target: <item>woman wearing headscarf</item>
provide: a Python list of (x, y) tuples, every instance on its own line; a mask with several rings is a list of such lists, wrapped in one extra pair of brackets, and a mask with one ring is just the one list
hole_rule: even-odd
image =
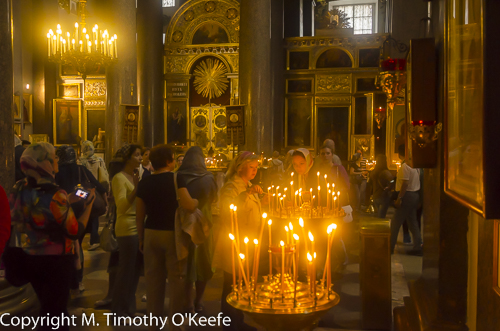
[[(179, 206), (186, 210), (193, 211), (198, 205), (197, 199), (192, 199), (181, 176), (176, 177), (173, 171), (175, 167), (174, 153), (168, 145), (162, 144), (154, 147), (151, 151), (151, 160), (156, 172), (140, 181), (137, 191), (137, 202), (136, 217), (137, 231), (139, 238), (139, 246), (144, 254), (145, 275), (147, 286), (147, 313), (157, 317), (163, 315), (167, 276), (170, 289), (169, 330), (180, 330), (179, 326), (175, 326), (172, 322), (172, 316), (183, 311), (185, 299), (187, 260), (188, 252), (182, 253), (176, 248), (188, 246), (182, 244), (182, 236), (176, 235), (176, 211)], [(159, 325), (150, 325), (149, 330), (159, 330)]]
[[(17, 182), (10, 197), (10, 204), (12, 220), (12, 231), (10, 245), (12, 249), (4, 253), (4, 261), (7, 266), (11, 262), (22, 269), (20, 274), (25, 275), (37, 294), (40, 304), (39, 316), (60, 317), (67, 314), (67, 304), (69, 297), (70, 282), (74, 273), (74, 240), (83, 234), (92, 207), (95, 190), (91, 190), (89, 197), (85, 200), (83, 212), (77, 220), (68, 201), (68, 195), (66, 191), (57, 186), (55, 180), (55, 175), (58, 171), (58, 158), (52, 145), (45, 142), (31, 144), (25, 151), (21, 158), (21, 167), (27, 178)], [(20, 247), (25, 254), (21, 254), (22, 258), (17, 257), (14, 261), (10, 261), (9, 252), (20, 250), (13, 247)], [(52, 326), (40, 326), (39, 330), (52, 330)], [(61, 326), (58, 330), (69, 330), (68, 326)]]
[(100, 157), (95, 155), (95, 150), (94, 146), (92, 142), (87, 140), (82, 143), (82, 156), (79, 160), (80, 164), (87, 168), (93, 175), (103, 186), (109, 192), (109, 176), (104, 160)]
[[(62, 145), (56, 149), (56, 154), (59, 158), (58, 164), (59, 170), (55, 177), (56, 184), (63, 189), (69, 194), (75, 190), (75, 187), (88, 179), (97, 191), (102, 194), (106, 193), (104, 187), (99, 183), (88, 169), (82, 166), (77, 164), (76, 153), (73, 147), (68, 145)], [(80, 247), (81, 247), (85, 233), (91, 233), (90, 242), (91, 246), (94, 244), (99, 243), (98, 228), (98, 217), (94, 216), (90, 216), (87, 226), (83, 235), (78, 239)], [(81, 268), (76, 273), (77, 277), (75, 282), (71, 286), (72, 289), (79, 289), (80, 292), (85, 290), (83, 282), (84, 254), (80, 249)], [(71, 205), (77, 216), (82, 212), (81, 202), (78, 202)], [(73, 202), (70, 198), (70, 203)]]
[(303, 191), (308, 191), (311, 187), (315, 187), (314, 182), (316, 179), (316, 177), (311, 175), (310, 174), (314, 164), (314, 161), (310, 153), (307, 149), (303, 148), (299, 148), (293, 152), (292, 156), (292, 160), (293, 170), (295, 171), (294, 178), (298, 184), (298, 188), (302, 188)]
[[(185, 155), (182, 164), (177, 171), (178, 176), (185, 182), (188, 191), (193, 199), (197, 199), (199, 203), (198, 207), (208, 221), (212, 226), (212, 215), (211, 206), (217, 199), (217, 185), (213, 174), (207, 170), (202, 149), (198, 146), (194, 146), (189, 149)], [(212, 231), (204, 243), (196, 247), (192, 246), (190, 252), (188, 259), (188, 281), (186, 285), (186, 297), (191, 299), (192, 295), (193, 282), (195, 282), (196, 292), (194, 303), (194, 310), (197, 312), (203, 312), (203, 307), (202, 300), (206, 285), (213, 275), (212, 263), (213, 253), (213, 237)], [(187, 309), (192, 310), (191, 303), (190, 301)]]
[[(242, 242), (245, 235), (251, 240), (259, 237), (259, 232), (263, 224), (261, 214), (261, 202), (258, 195), (263, 193), (262, 188), (257, 185), (252, 185), (251, 180), (255, 178), (258, 168), (258, 157), (251, 152), (245, 151), (239, 154), (231, 163), (226, 175), (226, 182), (220, 192), (220, 223), (219, 231), (216, 241), (216, 247), (214, 255), (213, 263), (215, 267), (223, 268), (224, 273), (224, 281), (221, 302), (221, 311), (227, 316), (231, 317), (231, 327), (223, 326), (223, 330), (255, 330), (243, 322), (243, 313), (229, 305), (226, 300), (227, 295), (232, 291), (232, 267), (231, 260), (228, 255), (232, 248), (232, 244), (229, 235), (231, 229), (230, 204), (237, 206), (237, 218), (240, 237), (239, 239)], [(260, 243), (261, 247), (265, 247), (264, 243)], [(245, 257), (252, 261), (253, 257)]]
[[(91, 141), (87, 140), (82, 143), (82, 152), (83, 156), (79, 160), (80, 164), (90, 171), (95, 179), (99, 182), (106, 191), (103, 195), (104, 200), (107, 202), (107, 192), (109, 192), (109, 186), (110, 188), (108, 171), (107, 171), (104, 160), (100, 157), (96, 156), (93, 144)], [(100, 245), (100, 238), (98, 232), (99, 225), (99, 221), (98, 217), (92, 217), (89, 222), (90, 232), (90, 247), (87, 249), (90, 251), (97, 249)]]
[(388, 169), (387, 162), (387, 158), (385, 154), (379, 154), (376, 158), (376, 164), (374, 169), (370, 175), (370, 181), (373, 188), (373, 201), (377, 209), (378, 217), (381, 218), (385, 218), (390, 202), (390, 197), (391, 181), (394, 179), (391, 173)]
[(115, 283), (113, 289), (112, 308), (112, 312), (120, 316), (127, 316), (134, 315), (136, 311), (136, 302), (135, 295), (142, 267), (142, 255), (139, 250), (139, 238), (136, 223), (136, 197), (139, 180), (138, 169), (142, 161), (141, 147), (138, 145), (130, 145), (126, 144), (117, 151), (110, 164), (110, 171), (113, 177), (112, 182), (112, 190), (116, 207), (116, 216), (115, 233), (118, 243), (119, 255), (118, 268)]

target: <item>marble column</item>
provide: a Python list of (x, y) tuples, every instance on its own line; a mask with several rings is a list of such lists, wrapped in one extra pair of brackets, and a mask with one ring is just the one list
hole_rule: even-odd
[(240, 148), (257, 153), (263, 152), (269, 155), (273, 148), (273, 128), (274, 120), (272, 103), (271, 66), (271, 0), (242, 0), (240, 9), (241, 13), (240, 30), (240, 103), (245, 106), (245, 146)]
[(114, 30), (118, 36), (117, 42), (118, 50), (118, 61), (107, 68), (106, 75), (107, 92), (106, 109), (106, 161), (109, 162), (114, 154), (123, 144), (122, 140), (123, 136), (124, 110), (121, 104), (137, 104), (136, 88), (137, 82), (137, 65), (136, 42), (136, 0), (113, 0), (112, 5), (114, 9), (112, 13), (111, 21), (115, 22)]
[(11, 22), (12, 22), (12, 2), (8, 0), (0, 2), (0, 48), (1, 52), (0, 61), (0, 80), (2, 83), (2, 89), (0, 89), (0, 184), (7, 192), (13, 187), (14, 181), (14, 172), (15, 168), (14, 161), (14, 141), (13, 118), (13, 54)]
[(163, 14), (161, 0), (142, 0), (137, 2), (137, 67), (138, 97), (139, 103), (142, 107), (142, 111), (144, 146), (151, 146), (165, 142), (164, 131), (163, 72)]

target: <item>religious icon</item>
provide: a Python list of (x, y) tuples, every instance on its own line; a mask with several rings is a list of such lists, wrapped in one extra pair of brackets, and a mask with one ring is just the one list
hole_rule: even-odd
[(215, 118), (215, 125), (219, 128), (225, 128), (226, 126), (226, 116), (222, 115), (220, 115)]
[(18, 95), (14, 95), (14, 118), (15, 120), (19, 120), (21, 119), (20, 104), (20, 96)]
[(187, 116), (186, 103), (185, 101), (169, 101), (167, 104), (167, 143), (171, 143), (179, 145), (185, 145), (187, 142), (186, 131), (186, 127), (187, 123), (186, 120)]
[(293, 98), (287, 99), (287, 114), (286, 118), (287, 122), (286, 126), (287, 130), (287, 146), (312, 146), (311, 131), (312, 133), (312, 100), (311, 96), (306, 98)]
[(230, 122), (235, 123), (237, 123), (239, 119), (239, 116), (236, 114), (231, 114), (230, 117)]
[(226, 31), (222, 26), (215, 22), (209, 22), (202, 24), (194, 34), (192, 41), (192, 44), (196, 45), (199, 44), (216, 44), (229, 43), (229, 39), (228, 35)]
[(330, 49), (322, 53), (319, 57), (316, 63), (316, 68), (329, 68), (348, 67), (352, 67), (352, 63), (351, 59), (348, 54), (344, 51), (339, 49), (333, 48), (335, 49)]
[(201, 115), (198, 115), (195, 119), (195, 125), (200, 128), (204, 128), (206, 125), (207, 121), (205, 117)]
[(73, 145), (77, 145), (77, 138), (80, 137), (80, 116), (81, 102), (77, 100), (68, 100), (54, 99), (54, 145), (59, 145), (64, 144)]

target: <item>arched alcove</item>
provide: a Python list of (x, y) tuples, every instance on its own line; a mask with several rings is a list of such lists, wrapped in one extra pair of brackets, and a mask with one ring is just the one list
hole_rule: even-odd
[(337, 48), (333, 48), (323, 52), (318, 58), (316, 62), (316, 68), (320, 69), (323, 68), (352, 68), (353, 64), (352, 60), (349, 54), (345, 51), (341, 49)]

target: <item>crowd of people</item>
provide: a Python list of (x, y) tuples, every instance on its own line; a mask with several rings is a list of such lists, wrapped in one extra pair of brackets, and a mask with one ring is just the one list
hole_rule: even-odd
[[(263, 189), (255, 180), (259, 167), (259, 158), (250, 151), (240, 152), (228, 165), (223, 185), (219, 190), (213, 174), (207, 170), (205, 155), (200, 147), (190, 147), (185, 154), (177, 155), (169, 145), (158, 145), (150, 149), (128, 143), (117, 151), (108, 165), (96, 155), (91, 141), (82, 142), (82, 155), (78, 155), (72, 146), (64, 145), (57, 147), (45, 142), (30, 144), (25, 147), (16, 140), (16, 177), (16, 184), (7, 203), (5, 191), (0, 189), (0, 213), (7, 216), (0, 223), (0, 255), (5, 246), (6, 277), (14, 280), (17, 274), (8, 270), (15, 255), (17, 265), (26, 265), (24, 283), (31, 283), (41, 303), (40, 314), (56, 315), (67, 314), (67, 304), (71, 291), (84, 291), (82, 241), (86, 233), (90, 233), (90, 251), (99, 248), (99, 217), (104, 215), (113, 221), (118, 249), (110, 254), (108, 267), (109, 279), (107, 296), (95, 304), (97, 308), (108, 307), (119, 316), (134, 316), (136, 312), (136, 295), (139, 278), (145, 275), (147, 311), (155, 316), (163, 315), (167, 279), (170, 290), (170, 315), (181, 312), (204, 312), (203, 297), (207, 283), (213, 276), (216, 268), (222, 269), (224, 277), (220, 310), (233, 321), (227, 330), (253, 330), (244, 322), (242, 313), (228, 304), (225, 299), (232, 289), (233, 272), (227, 254), (232, 249), (226, 235), (231, 232), (230, 205), (237, 204), (239, 231), (253, 238), (262, 226), (262, 211), (269, 201)], [(292, 178), (299, 188), (314, 187), (319, 179), (316, 173), (326, 174), (344, 194), (340, 195), (340, 206), (352, 205), (357, 212), (372, 199), (379, 218), (385, 218), (392, 196), (397, 195), (394, 204), (397, 208), (392, 224), (391, 250), (393, 251), (401, 225), (407, 220), (413, 239), (415, 253), (421, 252), (421, 239), (416, 210), (419, 206), (420, 172), (404, 164), (398, 173), (394, 195), (392, 174), (388, 169), (386, 155), (377, 155), (375, 168), (368, 173), (362, 153), (355, 153), (346, 170), (336, 153), (333, 140), (325, 140), (315, 158), (309, 149), (301, 148), (289, 151), (283, 159), (278, 152), (274, 152), (266, 180), (276, 185)], [(178, 210), (199, 214), (210, 226), (210, 232), (201, 244), (186, 243), (178, 229)], [(347, 265), (348, 255), (340, 231), (333, 244), (335, 265)], [(220, 213), (217, 218), (213, 217), (212, 206), (218, 201)], [(268, 274), (270, 270), (259, 270), (260, 275)], [(404, 160), (404, 148), (399, 151)], [(268, 259), (265, 251), (261, 260)], [(179, 328), (171, 324), (171, 331)], [(211, 227), (217, 221), (219, 226)]]

